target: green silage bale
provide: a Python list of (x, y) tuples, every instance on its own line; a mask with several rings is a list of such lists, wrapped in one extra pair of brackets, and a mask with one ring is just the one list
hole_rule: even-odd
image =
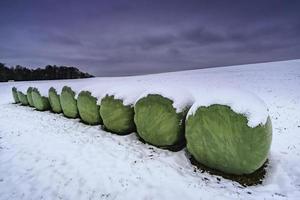
[(16, 87), (14, 87), (12, 88), (12, 92), (13, 98), (15, 103), (20, 103), (20, 101), (18, 97), (18, 93)]
[(77, 118), (78, 116), (77, 100), (75, 98), (75, 93), (70, 87), (66, 86), (64, 86), (61, 93), (60, 97), (60, 101), (63, 113), (66, 117), (71, 118)]
[(102, 124), (102, 120), (99, 113), (100, 106), (98, 105), (97, 104), (97, 99), (94, 97), (93, 97), (89, 91), (83, 91), (79, 93), (77, 100), (77, 105), (80, 117), (84, 123), (86, 123), (92, 125)]
[(52, 87), (49, 90), (48, 95), (50, 106), (51, 106), (51, 110), (56, 113), (61, 113), (62, 111), (60, 100), (60, 96), (57, 93), (56, 89)]
[(103, 123), (106, 129), (112, 132), (119, 134), (127, 134), (135, 131), (136, 129), (134, 121), (134, 109), (132, 106), (128, 105), (124, 105), (122, 100), (118, 99), (116, 99), (112, 96), (106, 95), (101, 101), (100, 113), (103, 120)]
[(37, 88), (33, 88), (31, 93), (33, 101), (34, 106), (37, 110), (41, 111), (45, 111), (50, 109), (50, 105), (49, 101), (47, 97), (41, 95)]
[(17, 92), (18, 96), (18, 97), (21, 103), (21, 105), (27, 106), (28, 105), (27, 94), (26, 96), (23, 92), (19, 91)]
[(32, 97), (32, 87), (29, 87), (27, 90), (27, 98), (28, 102), (31, 107), (34, 107), (34, 105)]
[(197, 161), (206, 166), (226, 173), (239, 175), (244, 174), (249, 174), (260, 168), (266, 160), (270, 149), (272, 137), (272, 127), (270, 118), (268, 116), (266, 123), (253, 127), (248, 127), (248, 119), (243, 114), (235, 113), (230, 107), (223, 105), (215, 104), (207, 107), (203, 106), (199, 107), (193, 115), (188, 116), (186, 123), (186, 131), (187, 149)]
[(140, 137), (147, 142), (156, 146), (163, 147), (171, 147), (177, 144), (182, 142), (184, 139), (184, 122), (188, 107), (178, 114), (173, 106), (173, 101), (160, 95), (156, 94), (149, 94), (149, 95), (138, 100), (134, 107), (135, 114), (134, 121), (136, 125), (137, 131)]

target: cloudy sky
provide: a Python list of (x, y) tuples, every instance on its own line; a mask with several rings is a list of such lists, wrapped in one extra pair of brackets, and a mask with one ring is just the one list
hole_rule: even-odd
[(98, 0), (66, 1), (62, 0), (0, 0), (0, 61), (10, 66), (18, 64), (30, 67), (44, 66), (48, 64), (65, 65), (71, 65), (98, 76), (111, 76), (143, 74), (237, 64), (292, 59), (300, 58), (300, 1), (284, 0), (214, 0)]

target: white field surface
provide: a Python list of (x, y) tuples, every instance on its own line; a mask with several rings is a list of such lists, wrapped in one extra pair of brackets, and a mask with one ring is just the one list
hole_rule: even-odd
[[(289, 61), (206, 69), (144, 76), (109, 78), (97, 78), (80, 80), (0, 83), (0, 199), (112, 199), (299, 199), (300, 193), (300, 60)], [(90, 88), (95, 96), (100, 97), (105, 88), (120, 97), (129, 104), (134, 103), (139, 96), (143, 96), (144, 88), (158, 88), (159, 92), (170, 97), (178, 97), (182, 94), (189, 98), (178, 99), (176, 108), (180, 110), (181, 105), (192, 103), (196, 98), (199, 105), (205, 105), (217, 100), (222, 101), (249, 115), (247, 119), (252, 120), (252, 125), (263, 121), (265, 111), (253, 117), (254, 113), (250, 113), (265, 107), (259, 100), (250, 95), (248, 101), (245, 95), (236, 96), (235, 92), (223, 93), (215, 92), (219, 86), (236, 90), (250, 91), (265, 102), (272, 120), (273, 128), (273, 138), (266, 177), (262, 185), (243, 187), (237, 183), (223, 178), (198, 171), (190, 163), (185, 154), (185, 150), (174, 152), (159, 149), (139, 142), (134, 134), (119, 136), (101, 130), (99, 126), (88, 126), (80, 123), (78, 119), (68, 119), (59, 114), (35, 111), (31, 108), (12, 104), (11, 86), (15, 86), (19, 89), (25, 91), (30, 86), (37, 86), (43, 94), (47, 94), (47, 88), (54, 86), (60, 91), (64, 84), (73, 86), (77, 92), (86, 88)], [(207, 95), (214, 96), (215, 99), (209, 99)], [(240, 105), (237, 100), (244, 100)], [(232, 93), (235, 98), (229, 98)], [(251, 109), (245, 111), (245, 106)], [(201, 96), (206, 99), (201, 101)], [(91, 82), (96, 83), (91, 86)]]

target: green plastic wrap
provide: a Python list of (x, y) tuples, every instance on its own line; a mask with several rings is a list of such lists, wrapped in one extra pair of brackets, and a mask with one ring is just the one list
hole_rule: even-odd
[(270, 149), (272, 138), (272, 127), (270, 119), (268, 117), (266, 124), (252, 128), (247, 125), (248, 120), (244, 115), (236, 113), (229, 107), (224, 105), (212, 105), (208, 107), (199, 107), (193, 115), (189, 116), (186, 122), (186, 133), (187, 149), (197, 161), (206, 166), (226, 173), (239, 175), (244, 174), (249, 174), (260, 168), (266, 160)]
[(39, 89), (33, 88), (31, 93), (32, 95), (33, 102), (36, 109), (40, 111), (45, 111), (50, 109), (50, 105), (49, 101), (47, 97), (41, 96), (38, 90)]
[(28, 102), (31, 107), (34, 107), (34, 105), (32, 97), (32, 87), (29, 87), (27, 90), (27, 96)]
[(55, 88), (52, 87), (49, 89), (48, 96), (51, 108), (51, 110), (55, 113), (61, 113), (62, 111), (60, 100), (60, 98), (55, 89)]
[(134, 110), (132, 106), (128, 105), (124, 105), (122, 100), (118, 99), (115, 99), (114, 96), (110, 96), (106, 95), (101, 101), (100, 113), (103, 120), (104, 127), (108, 130), (115, 133), (123, 135), (123, 134), (127, 134), (135, 131), (134, 116)]
[(26, 96), (23, 92), (19, 91), (17, 92), (18, 96), (18, 97), (21, 103), (21, 105), (27, 106), (28, 104), (27, 94)]
[(80, 117), (84, 123), (92, 125), (102, 124), (102, 120), (100, 116), (99, 111), (100, 106), (98, 105), (97, 104), (97, 99), (91, 95), (91, 93), (87, 91), (83, 91), (79, 93), (77, 100), (77, 105)]
[(156, 146), (163, 147), (167, 147), (175, 145), (183, 141), (184, 139), (184, 122), (186, 114), (187, 109), (180, 113), (177, 113), (175, 108), (173, 106), (173, 101), (160, 95), (155, 94), (151, 94), (147, 96), (138, 100), (134, 108), (135, 114), (134, 119), (139, 136), (145, 141)]
[(79, 114), (78, 115), (77, 101), (75, 98), (75, 93), (70, 87), (66, 86), (64, 86), (61, 93), (60, 98), (61, 107), (63, 111), (63, 113), (66, 117), (71, 118), (77, 118)]
[(20, 103), (19, 96), (18, 98), (18, 93), (16, 87), (14, 87), (12, 88), (12, 92), (13, 98), (15, 103)]

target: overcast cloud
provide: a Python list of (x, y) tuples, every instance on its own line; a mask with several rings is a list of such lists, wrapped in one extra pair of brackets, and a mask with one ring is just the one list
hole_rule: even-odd
[(293, 59), (300, 58), (300, 1), (278, 0), (254, 0), (250, 1), (232, 0), (223, 1), (185, 0), (96, 0), (92, 1), (34, 0), (2, 0), (0, 4), (0, 61), (10, 66), (18, 64), (30, 67), (39, 67), (50, 64), (74, 66), (98, 76), (107, 76), (130, 75), (162, 72), (247, 63)]

